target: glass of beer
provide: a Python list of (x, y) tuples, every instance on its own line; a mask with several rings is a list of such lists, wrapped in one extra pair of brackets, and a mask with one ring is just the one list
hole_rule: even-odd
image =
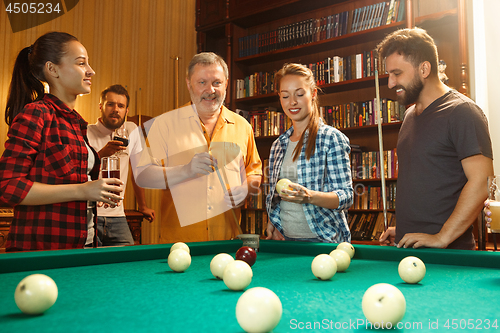
[(488, 176), (488, 190), (489, 208), (491, 212), (491, 217), (490, 215), (491, 220), (490, 227), (491, 232), (496, 233), (500, 233), (500, 176)]
[[(115, 130), (113, 136), (113, 140), (120, 141), (124, 147), (127, 147), (129, 143), (129, 133), (124, 123), (121, 127)], [(122, 155), (127, 155), (127, 154), (126, 150), (123, 150), (116, 153), (115, 155), (119, 156)]]
[[(116, 178), (120, 179), (120, 159), (118, 156), (112, 155), (114, 156), (104, 157), (101, 160), (101, 177), (104, 178)], [(119, 195), (119, 192), (112, 192), (114, 193), (118, 195)]]

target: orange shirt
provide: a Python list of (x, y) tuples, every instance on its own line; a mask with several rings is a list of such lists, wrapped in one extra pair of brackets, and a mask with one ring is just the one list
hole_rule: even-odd
[[(225, 186), (230, 187), (241, 185), (245, 178), (251, 175), (262, 175), (262, 164), (256, 146), (252, 128), (244, 118), (223, 107), (210, 139), (192, 104), (167, 112), (155, 118), (148, 133), (149, 149), (148, 153), (157, 164), (169, 167), (188, 164), (196, 153), (211, 151), (217, 162)], [(165, 190), (162, 197), (160, 243), (170, 243), (179, 241), (190, 242), (231, 239), (238, 235), (233, 214), (223, 199), (225, 191), (216, 172), (172, 186)], [(235, 209), (236, 217), (240, 219), (240, 209)]]

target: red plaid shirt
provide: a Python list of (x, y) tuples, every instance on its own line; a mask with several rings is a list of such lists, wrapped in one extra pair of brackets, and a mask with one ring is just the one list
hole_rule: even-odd
[[(47, 205), (30, 206), (18, 205), (26, 196), (34, 182), (49, 184), (74, 184), (87, 182), (88, 151), (85, 145), (87, 126), (87, 122), (75, 111), (70, 109), (54, 95), (46, 94), (42, 100), (26, 105), (22, 113), (16, 116), (9, 130), (4, 152), (0, 160), (0, 204), (14, 206), (14, 218), (11, 225), (6, 246), (7, 251), (83, 248), (87, 237), (87, 201), (76, 201)], [(97, 179), (99, 167), (99, 157), (91, 174), (92, 179)]]

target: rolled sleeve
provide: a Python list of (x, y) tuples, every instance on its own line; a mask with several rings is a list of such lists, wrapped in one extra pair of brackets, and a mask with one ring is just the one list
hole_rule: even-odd
[(256, 145), (253, 133), (250, 126), (247, 126), (247, 135), (248, 139), (246, 159), (245, 168), (246, 174), (247, 176), (254, 175), (262, 175), (262, 164)]
[(29, 178), (30, 171), (34, 165), (35, 158), (38, 153), (41, 141), (41, 133), (40, 129), (44, 126), (39, 110), (35, 108), (27, 108), (16, 117), (16, 121), (12, 123), (8, 133), (8, 138), (5, 144), (5, 150), (0, 160), (0, 188), (1, 194), (0, 199), (2, 203), (11, 206), (18, 204), (24, 199), (33, 185), (34, 181)]

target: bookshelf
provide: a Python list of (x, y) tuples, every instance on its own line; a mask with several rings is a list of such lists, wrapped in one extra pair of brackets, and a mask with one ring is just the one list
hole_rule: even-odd
[[(322, 92), (319, 97), (322, 108), (351, 105), (370, 102), (375, 98), (375, 86), (370, 52), (389, 33), (397, 29), (416, 26), (426, 29), (436, 42), (440, 56), (446, 63), (450, 86), (468, 95), (467, 61), (467, 43), (465, 15), (465, 0), (331, 0), (327, 1), (283, 0), (272, 1), (254, 0), (197, 0), (197, 17), (198, 51), (213, 51), (225, 58), (230, 69), (230, 84), (226, 98), (226, 104), (231, 110), (244, 111), (250, 122), (263, 127), (256, 134), (256, 142), (263, 162), (268, 159), (271, 145), (278, 135), (288, 127), (275, 119), (282, 112), (277, 95), (273, 91), (272, 75), (287, 62), (296, 62), (308, 65), (316, 74)], [(363, 152), (378, 152), (378, 139), (377, 124), (351, 116), (350, 122), (339, 123), (338, 115), (324, 119), (348, 136), (356, 154), (358, 148)], [(353, 177), (353, 186), (372, 190), (372, 199), (350, 209), (349, 217), (356, 229), (356, 219), (372, 220), (373, 226), (371, 234), (376, 235), (375, 224), (382, 211), (380, 202), (372, 203), (380, 192), (380, 176), (370, 177)], [(382, 126), (384, 151), (395, 151), (402, 116), (400, 112), (397, 117), (386, 116)], [(349, 76), (343, 71), (344, 79), (335, 78), (336, 67), (330, 62), (336, 55), (345, 61), (361, 54), (362, 74), (353, 70)], [(265, 205), (262, 196), (247, 204), (241, 223), (247, 223), (248, 215), (265, 215)], [(381, 68), (380, 73), (380, 98), (396, 101), (395, 93), (387, 88), (388, 77)], [(388, 13), (384, 10), (393, 3), (397, 6), (395, 19), (387, 21)], [(367, 236), (355, 237), (353, 228), (353, 242), (377, 244)], [(394, 192), (397, 176), (392, 174), (387, 179), (387, 187)], [(394, 223), (395, 204), (391, 202), (389, 206), (390, 223)], [(218, 12), (217, 20), (201, 7), (210, 7), (213, 13)], [(265, 120), (251, 120), (260, 114)], [(253, 84), (250, 95), (249, 81), (252, 76)], [(263, 197), (267, 193), (264, 176)], [(395, 193), (390, 193), (387, 199), (394, 200)], [(366, 18), (357, 23), (356, 15)], [(281, 127), (277, 133), (269, 128)], [(341, 30), (336, 21), (344, 23)], [(259, 231), (266, 230), (263, 226), (254, 230)], [(355, 23), (363, 27), (354, 29)], [(254, 202), (260, 202), (258, 208)]]

